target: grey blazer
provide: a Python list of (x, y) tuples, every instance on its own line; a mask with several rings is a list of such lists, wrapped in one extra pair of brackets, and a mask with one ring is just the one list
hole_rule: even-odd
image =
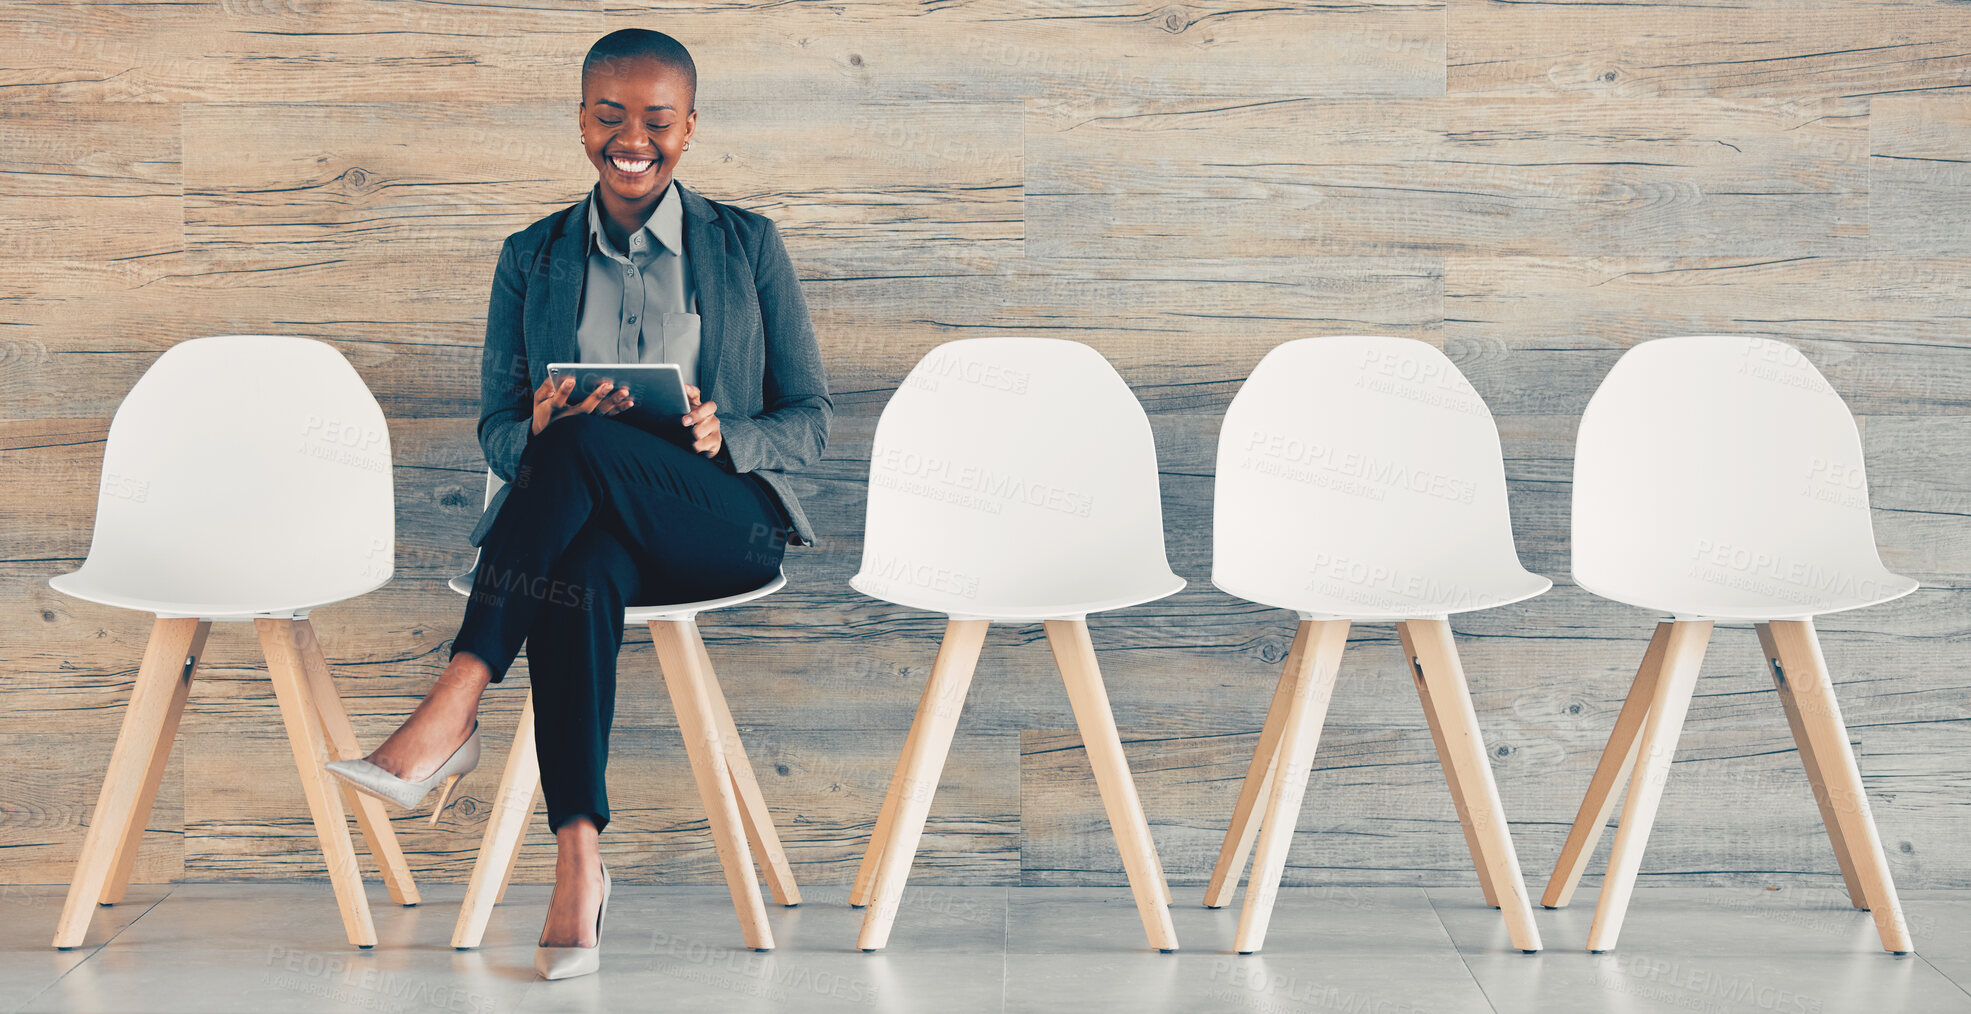
[[(716, 405), (724, 445), (714, 459), (735, 473), (757, 471), (775, 493), (792, 521), (799, 543), (815, 545), (814, 532), (785, 475), (820, 460), (832, 417), (832, 403), (804, 296), (775, 225), (761, 215), (707, 199), (681, 186), (687, 253), (702, 316), (698, 387)], [(531, 431), (532, 393), (545, 380), (547, 363), (579, 361), (576, 328), (586, 270), (587, 197), (506, 238), (492, 285), (482, 366), (482, 407), (477, 433), (489, 469), (511, 484)], [(491, 499), (469, 538), (479, 546), (512, 487), (506, 485)]]

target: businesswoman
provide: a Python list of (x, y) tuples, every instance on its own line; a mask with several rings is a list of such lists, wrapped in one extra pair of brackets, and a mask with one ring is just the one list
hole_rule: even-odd
[[(787, 542), (814, 543), (813, 531), (784, 475), (820, 458), (833, 409), (802, 292), (774, 223), (759, 215), (707, 199), (673, 181), (696, 128), (694, 63), (682, 44), (662, 33), (628, 28), (599, 39), (584, 62), (578, 115), (582, 145), (599, 178), (587, 197), (506, 239), (492, 286), (483, 361), (479, 440), (491, 470), (506, 481), (471, 534), (482, 554), (448, 667), (409, 719), (366, 759), (330, 765), (356, 786), (407, 806), (478, 761), (477, 706), (487, 683), (500, 681), (525, 641), (532, 678), (542, 785), (558, 847), (555, 885), (535, 964), (553, 979), (594, 970), (607, 882), (596, 841), (609, 819), (604, 777), (625, 606), (703, 600), (757, 588), (776, 575)], [(548, 362), (677, 362), (684, 372), (690, 409), (671, 431), (642, 429), (614, 416), (633, 406), (639, 392), (606, 388), (576, 399), (572, 379), (548, 383)]]

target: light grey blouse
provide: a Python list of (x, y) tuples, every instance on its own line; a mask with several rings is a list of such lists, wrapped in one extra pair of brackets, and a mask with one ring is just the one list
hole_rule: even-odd
[(615, 248), (603, 228), (598, 194), (593, 187), (587, 201), (589, 236), (585, 277), (576, 335), (582, 363), (677, 363), (685, 383), (696, 386), (700, 328), (696, 293), (684, 246), (682, 200), (674, 180), (642, 227), (629, 235), (627, 254)]

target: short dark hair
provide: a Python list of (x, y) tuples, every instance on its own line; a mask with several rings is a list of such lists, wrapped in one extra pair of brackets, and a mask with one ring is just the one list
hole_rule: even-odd
[(653, 59), (682, 73), (692, 94), (694, 107), (697, 81), (695, 64), (687, 49), (672, 36), (652, 30), (627, 27), (610, 33), (593, 43), (583, 63), (582, 76), (584, 83), (596, 72), (611, 73), (632, 63), (645, 59)]

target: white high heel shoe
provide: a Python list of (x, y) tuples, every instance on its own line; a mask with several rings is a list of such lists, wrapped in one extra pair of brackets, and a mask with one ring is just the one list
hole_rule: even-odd
[(602, 865), (603, 895), (596, 922), (596, 944), (590, 947), (570, 946), (537, 946), (534, 962), (535, 969), (544, 979), (553, 980), (593, 973), (599, 969), (600, 940), (612, 885), (605, 865)]
[(327, 762), (326, 769), (362, 791), (398, 804), (407, 809), (415, 807), (432, 788), (442, 782), (442, 787), (430, 823), (435, 827), (454, 787), (462, 776), (477, 767), (481, 753), (481, 744), (477, 721), (466, 739), (448, 759), (426, 778), (414, 781), (401, 778), (364, 759)]

